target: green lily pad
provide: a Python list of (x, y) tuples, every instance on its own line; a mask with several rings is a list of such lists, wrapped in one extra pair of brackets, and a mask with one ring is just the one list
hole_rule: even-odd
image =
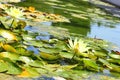
[(111, 71), (119, 72), (120, 74), (120, 66), (113, 64), (110, 65), (112, 66)]
[(89, 68), (91, 70), (92, 67), (94, 69), (92, 70), (98, 71), (99, 69), (99, 68), (95, 61), (92, 61), (94, 60), (84, 58), (83, 60), (85, 68), (86, 66), (88, 70)]
[(26, 41), (28, 42), (24, 41), (23, 43), (30, 46), (31, 45), (32, 46), (39, 47), (43, 47), (44, 46), (43, 42), (35, 40), (33, 41)]
[(37, 70), (31, 67), (25, 67), (25, 70), (29, 72), (27, 73), (31, 74), (27, 77), (33, 77), (40, 76), (40, 75)]
[(41, 48), (39, 49), (41, 52), (50, 53), (59, 53), (61, 51), (59, 49), (55, 48)]
[(95, 51), (94, 55), (95, 54), (97, 56), (102, 58), (107, 56), (106, 51)]
[(2, 72), (7, 71), (8, 67), (8, 65), (2, 60), (0, 60), (0, 72)]
[(35, 61), (31, 58), (26, 56), (20, 56), (18, 60), (22, 61), (26, 63), (26, 65), (30, 65), (28, 64)]
[(18, 60), (20, 56), (18, 54), (9, 52), (2, 52), (1, 51), (0, 56), (4, 58), (8, 58), (12, 60)]
[(24, 56), (29, 56), (33, 54), (32, 52), (28, 51), (24, 48), (22, 47), (18, 47), (17, 49), (16, 47), (17, 54)]
[(43, 62), (37, 60), (33, 60), (35, 61), (29, 63), (29, 65), (35, 67), (39, 67), (43, 66)]
[(110, 70), (112, 67), (108, 61), (101, 58), (99, 58), (98, 61), (100, 61), (102, 64), (103, 65), (109, 68)]
[(9, 59), (8, 58), (4, 58), (5, 63), (8, 65), (7, 72), (5, 73), (12, 74), (19, 74), (23, 71), (22, 70), (19, 66), (14, 63)]
[(110, 57), (116, 59), (120, 59), (120, 55), (116, 54), (111, 54), (113, 53), (109, 54)]
[(107, 59), (108, 62), (118, 64), (120, 65), (120, 60), (119, 59), (115, 59), (109, 58), (111, 59)]
[(8, 30), (0, 29), (0, 35), (9, 41), (10, 40), (16, 40), (17, 42), (17, 38), (16, 35), (12, 32), (11, 32)]
[(73, 53), (65, 52), (60, 52), (60, 56), (66, 58), (71, 59), (72, 58), (74, 54)]
[(59, 55), (54, 55), (49, 53), (41, 52), (40, 53), (40, 57), (46, 60), (56, 60), (60, 58)]

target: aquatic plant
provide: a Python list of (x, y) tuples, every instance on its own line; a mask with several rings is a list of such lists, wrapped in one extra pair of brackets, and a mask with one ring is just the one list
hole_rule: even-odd
[[(51, 38), (50, 36), (52, 35), (44, 35), (39, 32), (34, 32), (27, 30), (25, 30), (26, 26), (26, 22), (21, 20), (16, 17), (13, 17), (10, 19), (5, 18), (7, 17), (1, 16), (0, 21), (1, 21), (0, 26), (0, 71), (1, 73), (10, 74), (20, 77), (32, 77), (47, 76), (49, 77), (60, 76), (67, 79), (78, 80), (84, 77), (88, 77), (89, 71), (96, 72), (101, 72), (105, 69), (108, 69), (111, 73), (114, 72), (120, 73), (120, 68), (119, 66), (120, 62), (119, 58), (120, 58), (119, 52), (113, 51), (109, 52), (103, 47), (103, 43), (106, 45), (103, 40), (99, 40), (87, 38), (79, 37), (75, 38), (74, 36), (71, 36), (72, 38), (67, 37), (59, 38), (59, 34), (57, 37), (53, 33)], [(17, 19), (13, 22), (15, 23), (11, 22), (11, 19), (15, 19), (13, 18)], [(49, 36), (49, 39), (44, 39), (45, 36)], [(41, 39), (36, 39), (39, 35)], [(94, 45), (95, 43), (100, 44), (102, 45)], [(32, 20), (30, 23), (33, 24)], [(9, 26), (12, 24), (11, 28)], [(39, 26), (37, 28), (39, 31)], [(32, 26), (33, 25), (29, 26), (32, 27)]]

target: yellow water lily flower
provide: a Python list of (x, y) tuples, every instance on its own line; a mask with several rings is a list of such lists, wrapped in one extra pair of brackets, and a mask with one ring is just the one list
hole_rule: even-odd
[(76, 53), (82, 53), (88, 51), (90, 48), (86, 46), (89, 44), (85, 43), (84, 42), (84, 41), (80, 39), (76, 38), (73, 40), (71, 38), (67, 41), (69, 42), (68, 47)]
[(18, 19), (23, 17), (24, 13), (23, 15), (23, 11), (18, 8), (14, 7), (12, 7), (10, 8), (5, 10), (6, 13), (14, 18), (18, 18)]

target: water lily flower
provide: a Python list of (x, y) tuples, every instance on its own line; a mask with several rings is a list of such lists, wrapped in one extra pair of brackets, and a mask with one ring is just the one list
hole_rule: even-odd
[(80, 39), (78, 41), (78, 38), (75, 38), (73, 41), (71, 38), (68, 40), (69, 44), (68, 47), (76, 53), (82, 53), (87, 51), (91, 48), (89, 48), (87, 43), (84, 43), (84, 41)]
[(14, 18), (18, 18), (18, 19), (22, 18), (24, 14), (23, 15), (23, 11), (18, 8), (14, 7), (10, 7), (12, 8), (6, 9), (5, 10), (6, 13)]

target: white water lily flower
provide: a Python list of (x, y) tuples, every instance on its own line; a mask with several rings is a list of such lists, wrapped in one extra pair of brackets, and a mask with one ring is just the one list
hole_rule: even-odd
[(24, 14), (23, 15), (23, 11), (18, 8), (14, 7), (9, 8), (11, 9), (6, 9), (5, 11), (6, 13), (14, 18), (18, 18), (18, 19), (22, 18)]
[(89, 50), (90, 48), (86, 46), (89, 44), (85, 43), (84, 42), (84, 41), (80, 39), (78, 41), (78, 38), (73, 39), (75, 40), (70, 39), (69, 41), (68, 39), (69, 44), (68, 47), (76, 53), (81, 53)]

